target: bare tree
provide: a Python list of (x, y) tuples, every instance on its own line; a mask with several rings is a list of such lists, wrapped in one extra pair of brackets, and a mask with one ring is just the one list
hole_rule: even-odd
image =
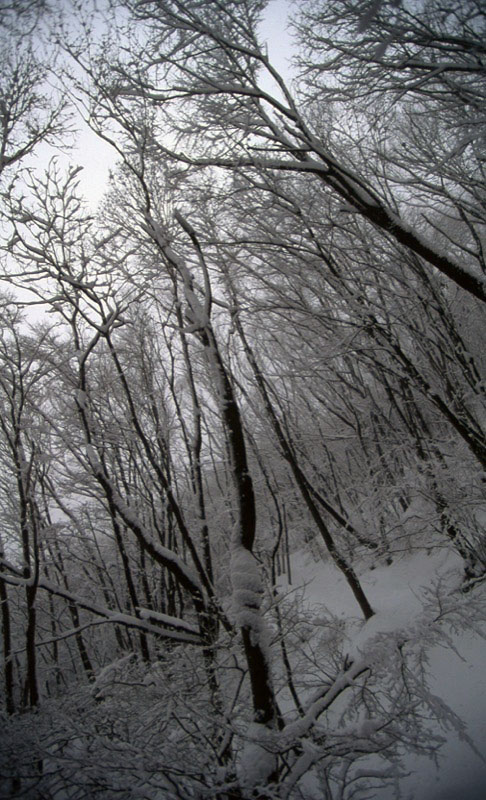
[(2, 73), (0, 85), (0, 174), (24, 160), (43, 142), (55, 143), (66, 128), (66, 104), (61, 98), (53, 102), (53, 90), (47, 84), (47, 71), (45, 66), (35, 53), (32, 45), (24, 40), (15, 41), (7, 34), (0, 32), (0, 41), (2, 48)]
[[(100, 59), (83, 54), (78, 48), (70, 51), (91, 75), (98, 93), (90, 105), (92, 123), (104, 137), (111, 137), (110, 122), (138, 131), (140, 140), (148, 141), (152, 150), (173, 160), (200, 167), (213, 166), (236, 171), (286, 171), (302, 173), (319, 180), (323, 188), (335, 194), (350, 212), (355, 213), (418, 256), (479, 299), (485, 300), (484, 278), (477, 264), (477, 254), (446, 252), (434, 244), (435, 230), (429, 227), (426, 235), (407, 213), (399, 191), (395, 192), (367, 172), (365, 165), (345, 156), (343, 149), (335, 145), (315, 122), (318, 109), (315, 102), (308, 113), (305, 97), (294, 95), (272, 65), (258, 39), (258, 23), (262, 3), (203, 4), (196, 9), (179, 2), (159, 2), (151, 5), (134, 2), (126, 5), (145, 32), (143, 50), (134, 41), (130, 45), (131, 55), (121, 61), (112, 53), (112, 66), (100, 68)], [(259, 79), (264, 72), (278, 89), (274, 95), (263, 89)], [(170, 126), (179, 144), (172, 149), (159, 133), (166, 132)], [(150, 109), (155, 123), (148, 129), (142, 108)], [(305, 56), (312, 66), (320, 56), (316, 48)]]

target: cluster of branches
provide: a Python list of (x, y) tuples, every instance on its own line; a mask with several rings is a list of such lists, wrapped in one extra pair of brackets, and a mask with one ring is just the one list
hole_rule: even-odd
[[(71, 86), (97, 134), (114, 145), (121, 159), (97, 215), (88, 214), (79, 195), (77, 168), (64, 174), (54, 160), (44, 177), (27, 173), (3, 185), (4, 277), (49, 312), (49, 323), (28, 327), (13, 295), (2, 295), (0, 345), (0, 444), (2, 461), (0, 574), (5, 712), (37, 707), (85, 681), (95, 704), (161, 666), (152, 683), (157, 701), (168, 703), (177, 666), (200, 675), (191, 716), (175, 699), (163, 723), (177, 731), (154, 770), (167, 797), (188, 797), (199, 791), (225, 797), (294, 797), (311, 769), (330, 799), (396, 776), (389, 768), (401, 745), (427, 753), (433, 746), (422, 719), (429, 702), (421, 684), (418, 632), (383, 644), (353, 658), (342, 641), (327, 640), (312, 664), (314, 693), (298, 682), (298, 631), (306, 626), (275, 597), (278, 573), (291, 567), (291, 552), (305, 547), (336, 565), (365, 622), (375, 614), (358, 575), (364, 566), (414, 548), (451, 547), (462, 561), (468, 588), (485, 573), (483, 482), (486, 464), (484, 356), (480, 336), (485, 320), (483, 142), (477, 131), (484, 87), (483, 16), (475, 4), (404, 4), (336, 1), (304, 3), (293, 24), (302, 44), (298, 88), (294, 93), (272, 66), (257, 34), (263, 2), (125, 1), (116, 33), (97, 44), (84, 20), (73, 44), (62, 24), (53, 37), (66, 58), (64, 85)], [(2, 179), (38, 146), (58, 136), (67, 102), (45, 103), (45, 70), (6, 58), (2, 115)], [(50, 797), (54, 759), (75, 759), (67, 747), (41, 753), (25, 781)], [(173, 771), (174, 747), (195, 770)], [(373, 753), (389, 765), (374, 773), (366, 760)], [(6, 792), (26, 787), (13, 772)], [(424, 637), (437, 634), (429, 615)], [(276, 93), (262, 88), (265, 73)], [(346, 736), (332, 727), (346, 722)]]

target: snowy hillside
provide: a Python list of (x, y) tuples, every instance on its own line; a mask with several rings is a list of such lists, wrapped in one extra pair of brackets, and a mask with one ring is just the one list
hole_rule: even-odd
[[(469, 628), (466, 609), (463, 631), (443, 626), (448, 639), (427, 649), (427, 679), (430, 690), (446, 703), (464, 725), (464, 734), (452, 727), (439, 728), (444, 741), (436, 760), (415, 754), (404, 758), (404, 767), (410, 774), (398, 781), (404, 800), (482, 800), (486, 795), (486, 621), (475, 621), (472, 613)], [(377, 614), (368, 621), (348, 622), (358, 616), (358, 608), (344, 579), (331, 563), (316, 562), (310, 554), (302, 551), (294, 554), (291, 559), (292, 585), (282, 576), (279, 582), (281, 593), (294, 592), (315, 618), (326, 617), (329, 613), (346, 622), (351, 640), (350, 646), (355, 656), (366, 649), (366, 644), (378, 633), (408, 632), (421, 621), (424, 607), (430, 603), (431, 587), (439, 582), (444, 595), (457, 598), (459, 605), (465, 601), (459, 590), (462, 579), (460, 559), (448, 550), (427, 553), (423, 551), (401, 556), (390, 565), (379, 566), (362, 574), (361, 581)], [(391, 789), (387, 787), (369, 795), (379, 800), (389, 800)], [(486, 587), (483, 582), (472, 591), (478, 595), (485, 595)]]

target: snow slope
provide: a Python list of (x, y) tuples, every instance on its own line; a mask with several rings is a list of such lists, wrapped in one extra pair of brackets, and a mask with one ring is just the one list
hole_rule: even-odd
[[(402, 780), (401, 789), (406, 800), (485, 800), (486, 794), (486, 639), (472, 630), (454, 632), (451, 637), (452, 647), (435, 646), (429, 651), (430, 687), (467, 725), (467, 732), (477, 752), (454, 731), (440, 731), (447, 740), (440, 752), (438, 764), (424, 757), (411, 756), (404, 764), (410, 776)], [(426, 591), (439, 575), (451, 591), (460, 584), (461, 564), (453, 553), (445, 549), (429, 555), (422, 551), (402, 556), (389, 566), (379, 566), (360, 575), (362, 585), (376, 613), (368, 623), (356, 622), (357, 634), (353, 639), (352, 648), (357, 650), (374, 633), (405, 628), (420, 613)], [(304, 603), (317, 614), (322, 606), (338, 617), (359, 620), (360, 612), (355, 600), (343, 577), (330, 561), (316, 562), (306, 553), (300, 551), (292, 556), (292, 583), (290, 587), (284, 576), (280, 579), (281, 590), (295, 589), (302, 594)], [(389, 794), (385, 790), (375, 793), (376, 800), (388, 800)], [(483, 585), (473, 591), (485, 591)]]

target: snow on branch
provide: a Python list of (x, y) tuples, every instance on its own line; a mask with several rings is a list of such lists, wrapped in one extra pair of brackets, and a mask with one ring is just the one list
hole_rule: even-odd
[[(37, 583), (37, 588), (53, 595), (61, 597), (76, 606), (103, 618), (103, 622), (121, 625), (130, 628), (134, 628), (159, 637), (172, 639), (180, 642), (201, 645), (202, 641), (198, 634), (197, 630), (183, 620), (167, 615), (157, 614), (148, 610), (143, 610), (139, 617), (130, 614), (112, 611), (89, 601), (41, 577)], [(11, 585), (26, 585), (28, 581), (15, 575), (0, 573), (0, 579)], [(82, 626), (58, 635), (55, 640), (56, 641), (75, 635), (86, 626)], [(163, 624), (169, 627), (165, 629), (159, 626)], [(159, 625), (151, 624), (158, 621)], [(3, 566), (3, 560), (0, 561)]]
[(169, 569), (185, 588), (190, 592), (193, 597), (197, 597), (201, 602), (204, 595), (204, 589), (197, 575), (176, 553), (157, 542), (136, 513), (121, 497), (113, 482), (106, 473), (95, 449), (92, 445), (88, 444), (86, 448), (88, 459), (96, 477), (107, 493), (116, 511), (124, 522), (130, 528), (146, 551), (160, 564)]

